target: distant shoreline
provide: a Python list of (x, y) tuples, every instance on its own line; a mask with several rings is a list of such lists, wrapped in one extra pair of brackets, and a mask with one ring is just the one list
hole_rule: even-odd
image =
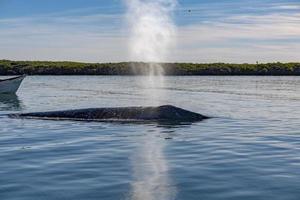
[[(22, 61), (0, 60), (0, 75), (18, 75), (22, 74), (33, 75), (122, 75), (146, 75), (149, 69), (148, 64), (139, 62), (103, 63), (92, 63), (70, 62), (35, 61)], [(209, 63), (165, 63), (161, 64), (164, 69), (166, 76), (205, 76), (209, 75), (220, 76), (300, 76), (300, 63), (278, 63), (252, 64)]]

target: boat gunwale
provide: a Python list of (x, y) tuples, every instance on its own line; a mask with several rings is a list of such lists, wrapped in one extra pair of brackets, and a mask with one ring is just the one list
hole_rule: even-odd
[(0, 79), (0, 83), (3, 82), (7, 81), (11, 81), (17, 79), (23, 78), (23, 79), (27, 76), (25, 75), (21, 75), (19, 76), (6, 79)]

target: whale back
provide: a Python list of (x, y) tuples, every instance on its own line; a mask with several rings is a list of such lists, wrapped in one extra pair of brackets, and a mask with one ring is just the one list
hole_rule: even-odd
[(69, 110), (63, 111), (43, 112), (31, 113), (17, 114), (11, 115), (11, 117), (28, 118), (53, 119), (59, 120), (60, 119), (65, 119), (91, 121), (186, 121), (190, 122), (196, 121), (200, 121), (207, 118), (207, 117), (200, 114), (185, 110), (174, 106), (168, 105), (156, 107), (126, 107), (104, 108), (93, 108), (87, 109)]

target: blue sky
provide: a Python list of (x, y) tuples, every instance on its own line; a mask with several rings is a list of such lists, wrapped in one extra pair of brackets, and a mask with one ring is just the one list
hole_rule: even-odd
[[(262, 62), (275, 62), (279, 61), (286, 62), (300, 61), (300, 21), (300, 0), (179, 0), (178, 5), (174, 13), (174, 18), (178, 33), (176, 37), (177, 41), (177, 47), (172, 52), (168, 61), (185, 62), (234, 62), (241, 63), (246, 62), (253, 63), (257, 61)], [(67, 60), (91, 62), (109, 62), (128, 61), (128, 32), (125, 19), (126, 7), (124, 0), (0, 0), (0, 59), (29, 60)]]

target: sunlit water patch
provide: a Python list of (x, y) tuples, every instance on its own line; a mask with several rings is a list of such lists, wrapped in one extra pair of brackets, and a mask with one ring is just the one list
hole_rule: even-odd
[(175, 186), (169, 176), (169, 167), (166, 159), (164, 154), (165, 146), (165, 141), (161, 138), (164, 134), (155, 130), (153, 130), (148, 134), (140, 138), (140, 148), (138, 148), (132, 158), (133, 172), (135, 180), (132, 184), (132, 199), (137, 200), (143, 199), (144, 200), (167, 199), (175, 199), (176, 190)]

